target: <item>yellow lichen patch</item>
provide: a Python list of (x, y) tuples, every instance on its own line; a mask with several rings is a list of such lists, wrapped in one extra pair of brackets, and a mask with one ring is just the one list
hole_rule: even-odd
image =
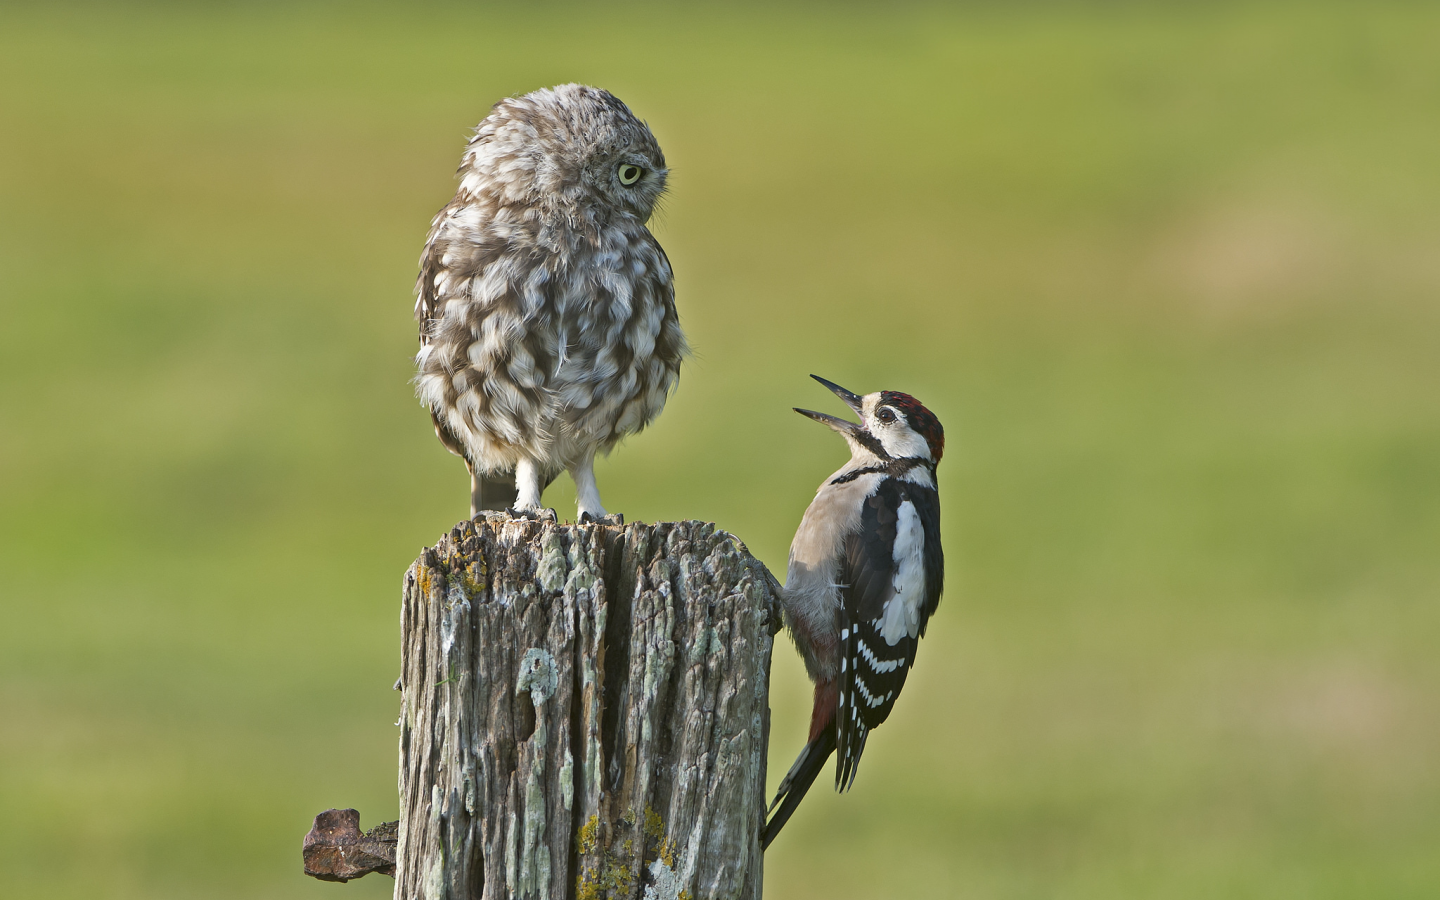
[(647, 805), (645, 812), (644, 834), (648, 843), (653, 841), (655, 846), (654, 854), (672, 869), (676, 868), (676, 849), (674, 840), (666, 837), (663, 819), (652, 808)]
[(664, 825), (663, 820), (653, 808), (647, 805), (645, 809), (645, 818), (644, 833), (647, 838), (661, 839), (664, 835)]
[(478, 594), (483, 590), (487, 574), (487, 568), (483, 559), (471, 562), (465, 566), (460, 575), (461, 582), (467, 594), (472, 595)]
[(633, 874), (629, 865), (623, 861), (608, 861), (594, 878), (587, 878), (583, 872), (577, 879), (577, 900), (606, 900), (613, 895), (627, 895), (633, 883)]
[[(610, 848), (599, 847), (599, 819), (593, 815), (577, 833), (577, 849), (582, 857), (599, 855), (599, 860), (592, 859), (588, 865), (582, 860), (576, 895), (579, 900), (607, 900), (611, 897), (628, 895), (634, 885), (637, 870), (648, 885), (649, 880), (644, 873), (650, 872), (652, 863), (658, 859), (673, 872), (677, 867), (677, 851), (675, 842), (666, 837), (664, 820), (656, 811), (647, 806), (642, 816), (629, 809), (614, 823)], [(682, 890), (678, 893), (679, 900), (691, 900), (689, 893)], [(622, 833), (631, 829), (631, 834), (622, 838), (615, 831)]]
[(633, 872), (626, 861), (617, 861), (609, 864), (603, 874), (603, 880), (607, 891), (614, 891), (620, 894), (628, 894), (633, 881)]
[(577, 835), (577, 852), (582, 856), (592, 852), (597, 848), (597, 838), (599, 823), (599, 815), (592, 815), (586, 823), (579, 831)]

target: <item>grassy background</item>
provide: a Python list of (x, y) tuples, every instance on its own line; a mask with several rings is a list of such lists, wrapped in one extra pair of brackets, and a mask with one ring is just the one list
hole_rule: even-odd
[[(574, 79), (610, 87), (652, 124), (675, 170), (657, 231), (675, 264), (682, 317), (697, 352), (663, 418), (598, 468), (606, 503), (634, 519), (713, 518), (782, 570), (789, 537), (816, 484), (844, 458), (838, 440), (788, 407), (837, 405), (804, 375), (816, 371), (856, 390), (907, 389), (938, 411), (950, 433), (943, 469), (949, 589), (898, 711), (872, 741), (853, 793), (815, 792), (766, 862), (772, 898), (1422, 898), (1440, 890), (1440, 9), (1422, 4), (995, 4), (948, 11), (919, 7), (682, 12), (659, 6), (489, 11), (449, 6), (20, 7), (0, 12), (0, 895), (18, 898), (381, 897), (389, 879), (326, 886), (300, 876), (299, 841), (315, 811), (353, 804), (369, 824), (394, 816), (398, 588), (406, 564), (466, 512), (464, 467), (438, 446), (411, 391), (411, 283), (429, 216), (448, 199), (465, 133), (500, 96)], [(808, 685), (788, 648), (777, 654), (772, 768), (787, 768), (804, 732)], [(563, 512), (572, 501), (568, 483), (546, 495)]]

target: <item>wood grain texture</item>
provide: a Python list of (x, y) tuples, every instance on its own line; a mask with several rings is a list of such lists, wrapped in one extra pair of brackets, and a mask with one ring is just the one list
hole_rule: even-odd
[(459, 525), (411, 566), (404, 583), (399, 845), (396, 898), (595, 900), (760, 897), (770, 654), (779, 623), (778, 584), (737, 538), (701, 522), (563, 526), (548, 518), (536, 520), (491, 515)]

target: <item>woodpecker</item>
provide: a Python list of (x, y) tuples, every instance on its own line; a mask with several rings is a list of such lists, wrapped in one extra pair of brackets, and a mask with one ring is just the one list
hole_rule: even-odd
[(801, 521), (791, 547), (783, 600), (784, 618), (814, 684), (814, 703), (807, 745), (780, 784), (763, 833), (762, 848), (767, 848), (797, 807), (832, 753), (836, 753), (836, 789), (842, 792), (852, 786), (869, 731), (886, 720), (901, 690), (941, 594), (944, 574), (936, 468), (944, 451), (944, 432), (938, 418), (910, 394), (885, 390), (861, 397), (814, 374), (810, 376), (840, 397), (861, 418), (859, 424), (808, 409), (795, 410), (831, 428), (847, 441), (852, 458), (821, 485)]

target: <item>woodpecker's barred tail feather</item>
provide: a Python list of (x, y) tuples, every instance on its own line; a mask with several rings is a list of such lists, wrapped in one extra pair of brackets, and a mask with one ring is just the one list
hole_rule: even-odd
[[(910, 395), (886, 390), (861, 397), (817, 377), (860, 415), (860, 425), (820, 413), (798, 410), (839, 432), (851, 447), (851, 460), (822, 485), (802, 520), (792, 546), (784, 598), (785, 619), (817, 688), (810, 741), (775, 797), (782, 814), (773, 815), (764, 832), (767, 845), (785, 823), (832, 749), (836, 752), (836, 788), (842, 792), (852, 787), (869, 733), (885, 721), (897, 700), (944, 585), (936, 466), (943, 454), (944, 436), (938, 418)], [(825, 723), (823, 736), (815, 727)]]

